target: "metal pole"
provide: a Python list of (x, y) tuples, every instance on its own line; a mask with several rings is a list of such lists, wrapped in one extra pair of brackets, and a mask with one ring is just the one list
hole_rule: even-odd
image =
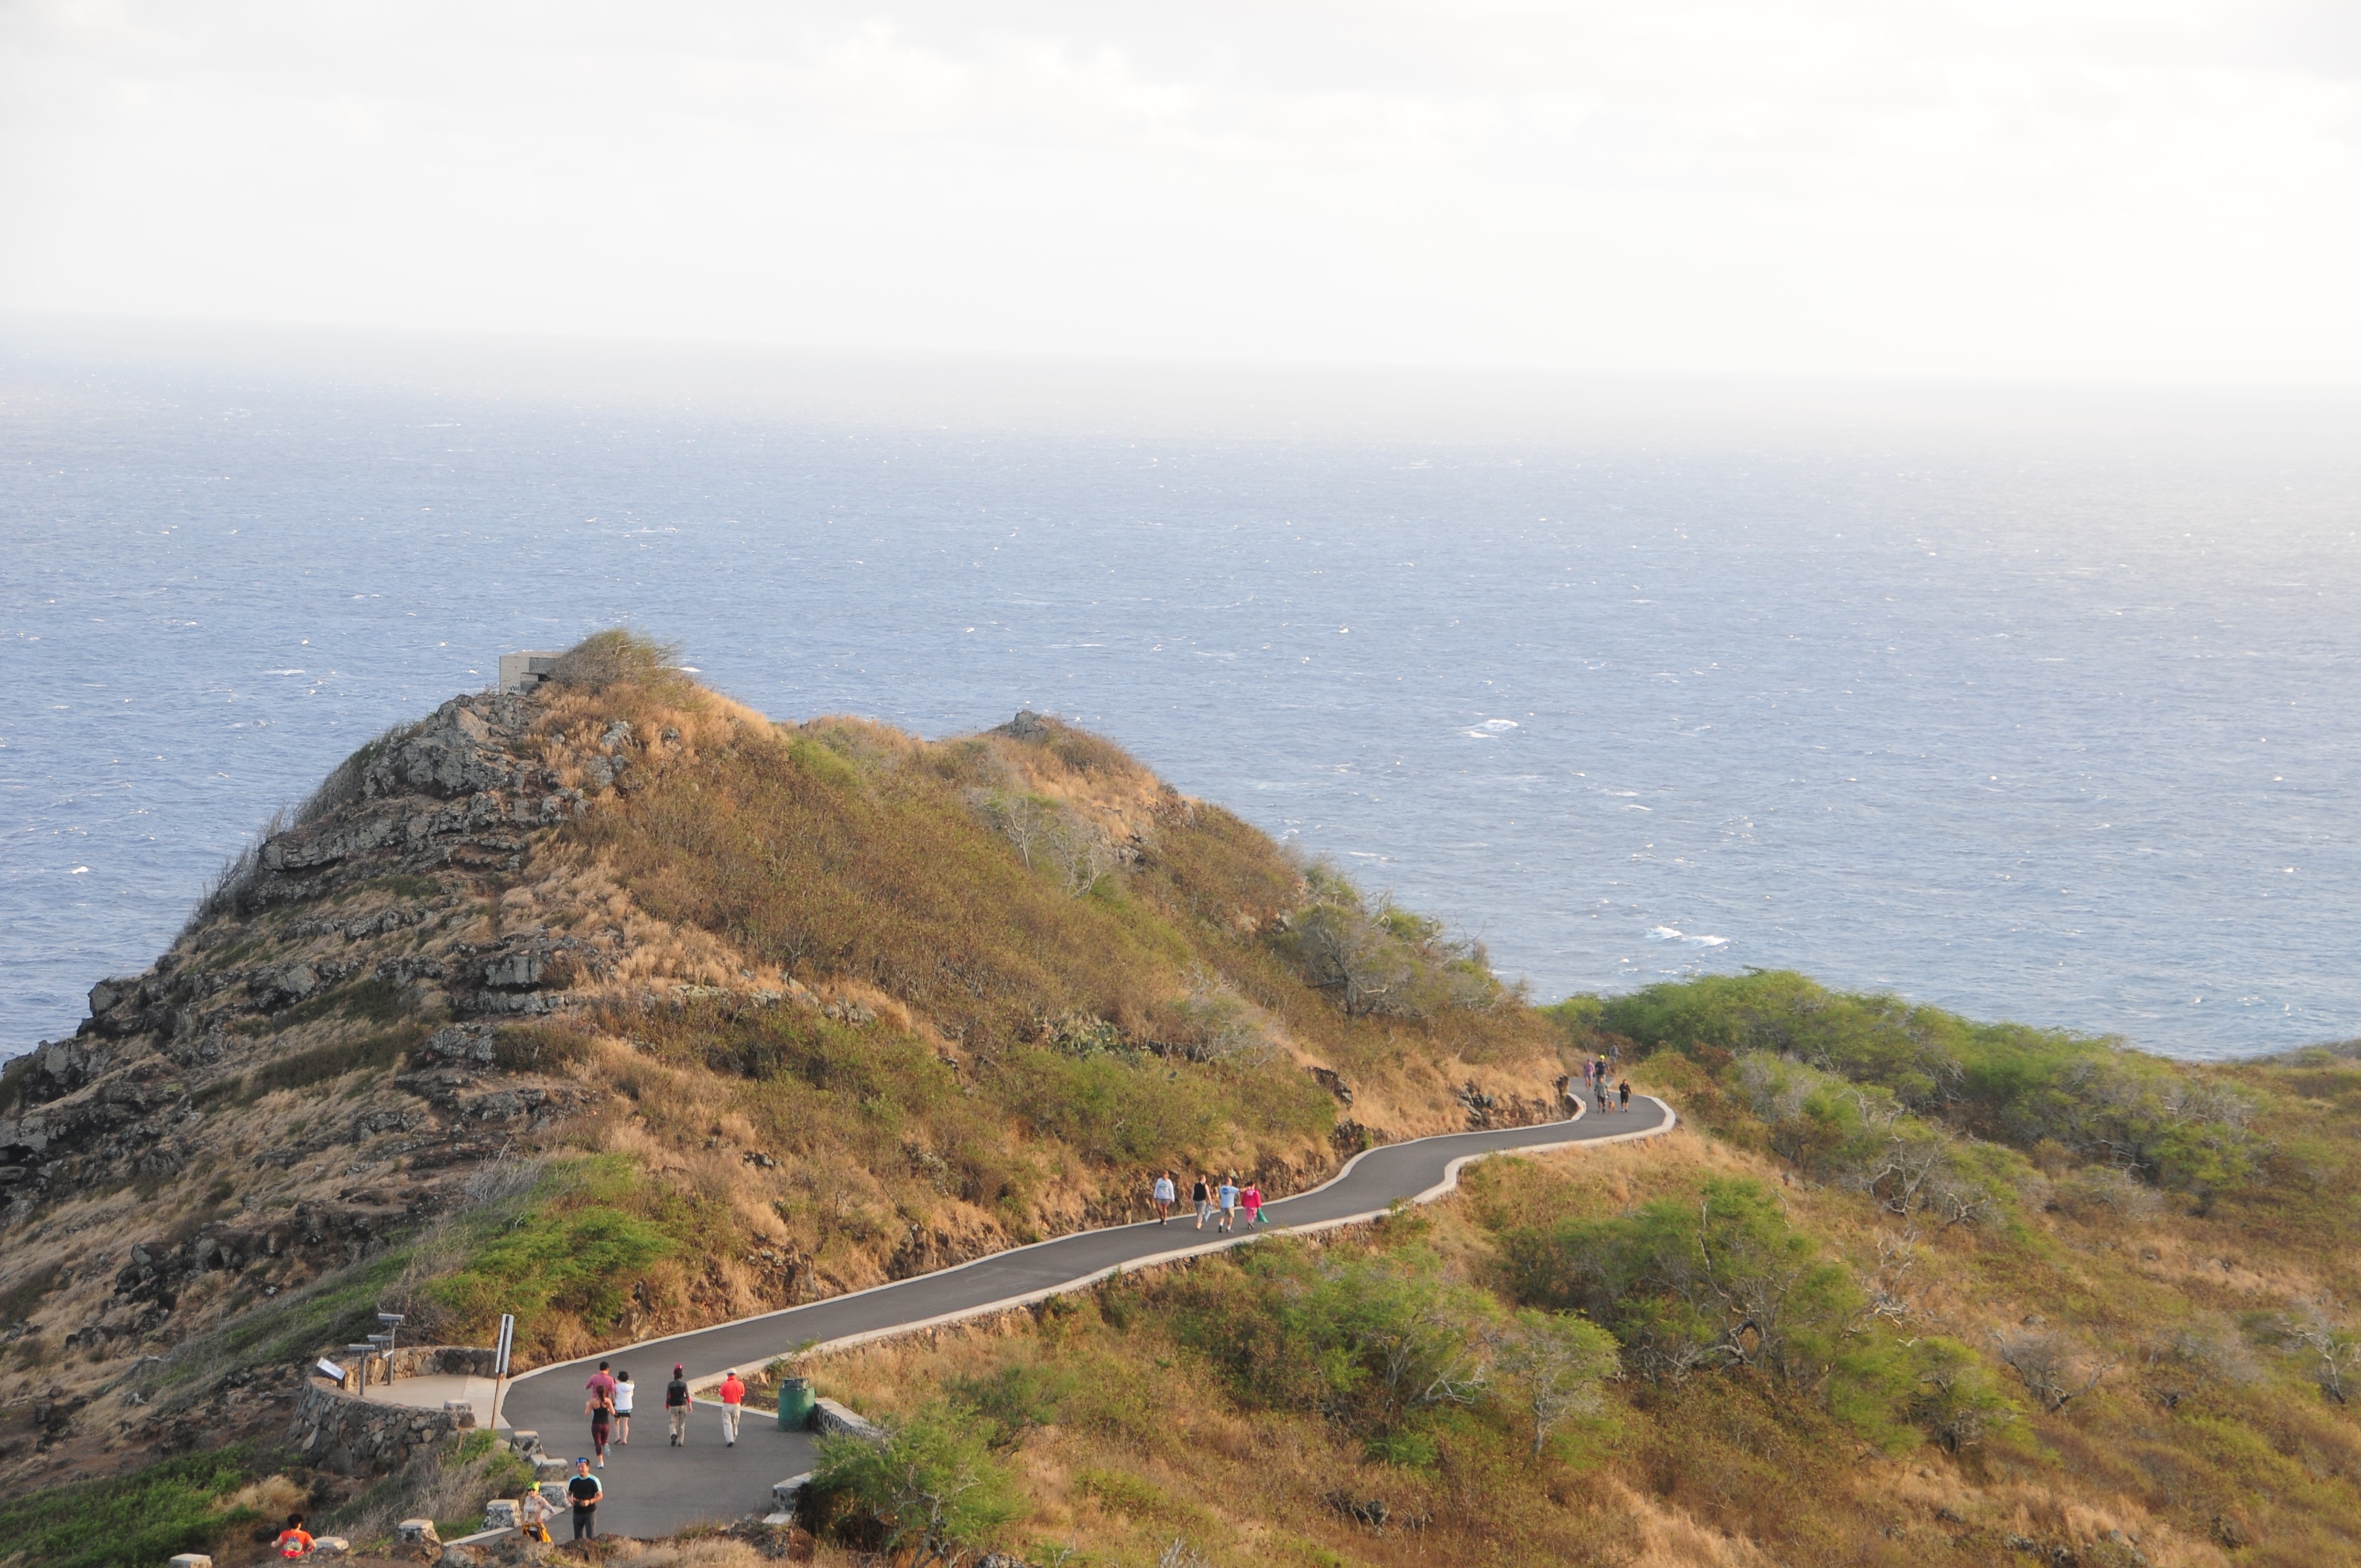
[(497, 1342), (495, 1370), (495, 1395), (492, 1402), (490, 1425), (496, 1429), (500, 1421), (500, 1408), (504, 1391), (504, 1381), (510, 1365), (515, 1321), (512, 1314), (503, 1314)]
[(393, 1377), (392, 1354), (395, 1347), (398, 1328), (404, 1321), (404, 1314), (379, 1310), (376, 1316), (383, 1330), (382, 1338), (388, 1361), (386, 1381), (390, 1384)]

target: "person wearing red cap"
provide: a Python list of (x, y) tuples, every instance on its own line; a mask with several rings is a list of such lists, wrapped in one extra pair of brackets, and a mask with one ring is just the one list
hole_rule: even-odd
[(721, 1405), (725, 1446), (735, 1446), (746, 1388), (734, 1369), (727, 1373), (718, 1390)]
[(691, 1408), (691, 1398), (684, 1365), (676, 1364), (671, 1379), (666, 1387), (665, 1405), (670, 1422), (671, 1446), (686, 1446), (688, 1419)]

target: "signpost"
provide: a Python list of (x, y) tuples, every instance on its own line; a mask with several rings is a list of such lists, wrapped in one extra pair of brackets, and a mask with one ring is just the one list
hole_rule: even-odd
[(367, 1399), (368, 1359), (378, 1349), (374, 1343), (349, 1343), (346, 1348), (347, 1354), (359, 1356), (359, 1383), (358, 1397)]
[(503, 1314), (500, 1321), (496, 1350), (495, 1371), (495, 1394), (491, 1408), (491, 1425), (496, 1429), (500, 1423), (501, 1400), (505, 1379), (510, 1368), (515, 1321), (512, 1314)]

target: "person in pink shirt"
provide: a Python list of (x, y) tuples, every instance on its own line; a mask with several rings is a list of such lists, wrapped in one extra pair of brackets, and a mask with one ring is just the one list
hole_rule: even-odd
[(1245, 1214), (1246, 1226), (1249, 1230), (1265, 1223), (1261, 1212), (1264, 1198), (1257, 1183), (1250, 1178), (1240, 1194), (1240, 1206)]
[(604, 1467), (615, 1412), (617, 1382), (610, 1373), (609, 1361), (601, 1360), (598, 1370), (585, 1384), (588, 1398), (586, 1403), (586, 1414), (590, 1418), (592, 1443), (598, 1467)]

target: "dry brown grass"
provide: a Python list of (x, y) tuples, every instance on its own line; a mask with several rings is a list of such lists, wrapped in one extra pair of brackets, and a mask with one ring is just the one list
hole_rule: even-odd
[[(1059, 1365), (1085, 1379), (1067, 1420), (1027, 1436), (1012, 1460), (1032, 1509), (1016, 1540), (1078, 1548), (1077, 1562), (1144, 1563), (1177, 1535), (1214, 1563), (1566, 1563), (1730, 1568), (1782, 1563), (2021, 1563), (2014, 1540), (2087, 1563), (2208, 1568), (2351, 1561), (2361, 1534), (2361, 1428), (2309, 1385), (2300, 1365), (2262, 1349), (2169, 1409), (2152, 1390), (2169, 1382), (2145, 1353), (2183, 1329), (2221, 1341), (2264, 1312), (2290, 1310), (2317, 1277), (2300, 1246), (2246, 1245), (2224, 1271), (2222, 1221), (2169, 1211), (2126, 1232), (2108, 1212), (2032, 1210), (2004, 1224), (1921, 1233), (1904, 1278), (1911, 1332), (1948, 1333), (1974, 1344), (2032, 1321), (2123, 1360), (2093, 1393), (2056, 1414), (2027, 1405), (2015, 1436), (1954, 1456), (1930, 1445), (1891, 1455), (1871, 1449), (1823, 1409), (1773, 1387), (1708, 1376), (1681, 1389), (1624, 1385), (1612, 1422), (1576, 1459), (1548, 1464), (1507, 1485), (1453, 1468), (1421, 1473), (1370, 1463), (1315, 1415), (1246, 1409), (1174, 1335), (1151, 1277), (1120, 1306), (1014, 1317), (823, 1360), (814, 1370), (823, 1388), (871, 1412), (905, 1409), (1011, 1365)], [(1687, 1128), (1664, 1139), (1473, 1167), (1462, 1195), (1436, 1206), (1421, 1241), (1459, 1277), (1499, 1288), (1494, 1234), (1524, 1219), (1574, 1212), (1610, 1215), (1719, 1178), (1751, 1177), (1778, 1192), (1792, 1223), (1866, 1275), (1897, 1223), (1861, 1193), (1782, 1179), (1780, 1163)], [(1339, 1490), (1433, 1516), (1422, 1530), (1375, 1534), (1329, 1506)]]

